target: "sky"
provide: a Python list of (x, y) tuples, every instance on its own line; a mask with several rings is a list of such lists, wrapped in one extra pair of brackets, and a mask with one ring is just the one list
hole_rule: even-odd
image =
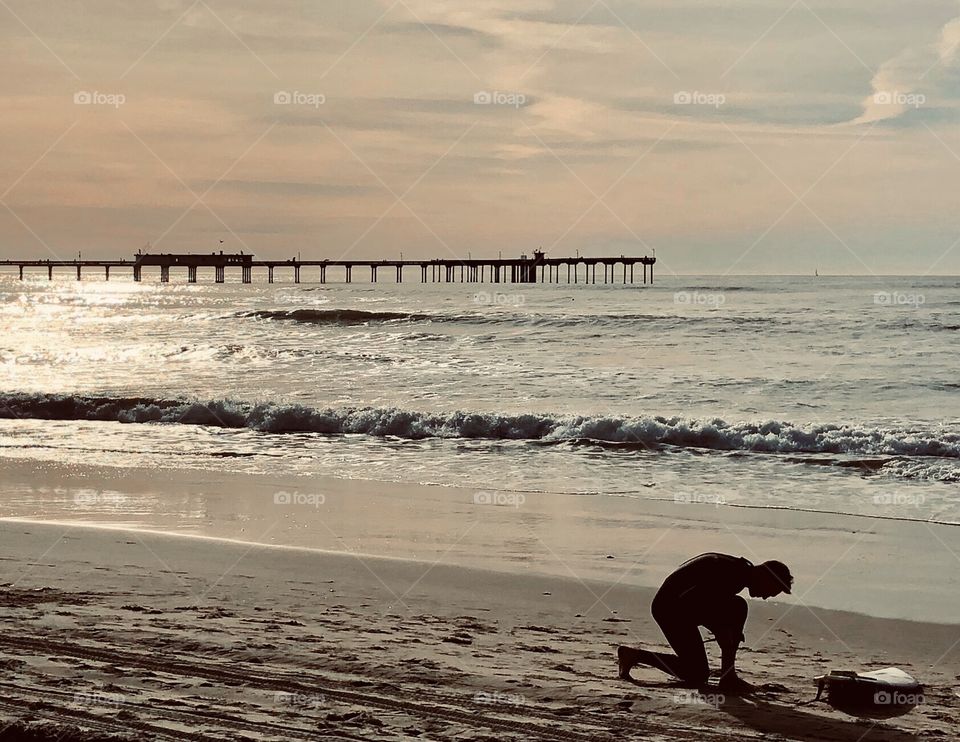
[(960, 1), (740, 0), (733, 2), (610, 0), (352, 0), (341, 2), (214, 0), (78, 0), (1, 0), (0, 5), (0, 143), (0, 257), (125, 257), (142, 248), (167, 252), (243, 250), (263, 258), (299, 255), (307, 259), (513, 256), (540, 247), (550, 255), (652, 255), (663, 273), (960, 274), (960, 107)]

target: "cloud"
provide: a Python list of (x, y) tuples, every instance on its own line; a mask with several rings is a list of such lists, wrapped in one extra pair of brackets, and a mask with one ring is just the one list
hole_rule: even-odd
[(865, 124), (897, 119), (930, 103), (941, 101), (952, 94), (942, 84), (942, 71), (957, 61), (957, 53), (960, 46), (960, 15), (950, 20), (941, 27), (937, 38), (921, 45), (906, 47), (898, 54), (881, 65), (871, 81), (872, 94), (863, 101), (863, 112), (850, 124)]
[[(635, 236), (601, 206), (577, 221), (596, 194), (617, 185), (605, 200), (643, 239), (689, 250), (691, 266), (717, 243), (737, 256), (783, 214), (793, 198), (770, 170), (799, 192), (816, 183), (810, 203), (845, 240), (883, 223), (882, 237), (951, 218), (956, 162), (944, 154), (944, 143), (960, 152), (956, 131), (960, 26), (957, 0), (933, 0), (920, 8), (894, 0), (810, 0), (786, 13), (782, 0), (658, 0), (654, 2), (558, 0), (363, 0), (331, 4), (276, 0), (267, 6), (247, 0), (160, 0), (138, 4), (101, 0), (95, 13), (71, 3), (52, 14), (47, 3), (18, 3), (18, 13), (43, 42), (18, 23), (0, 24), (0, 64), (10, 70), (0, 131), (10, 155), (0, 162), (0, 183), (15, 185), (6, 200), (44, 240), (123, 253), (168, 229), (198, 193), (217, 183), (204, 200), (261, 255), (284, 254), (292, 242), (348, 246), (375, 226), (355, 249), (370, 257), (395, 248), (430, 257), (442, 244), (400, 204), (374, 225), (395, 200), (383, 183), (399, 193), (414, 185), (406, 201), (448, 243), (477, 254), (563, 239), (556, 249), (628, 252)], [(818, 241), (835, 239), (809, 212), (798, 208), (752, 254), (801, 247), (814, 229)], [(199, 204), (164, 239), (185, 249), (204, 248), (224, 226)], [(32, 234), (10, 213), (0, 213), (0, 251), (10, 253), (35, 246)], [(124, 93), (122, 108), (73, 104), (77, 90)], [(324, 97), (324, 104), (275, 104), (278, 90)], [(707, 103), (677, 105), (679, 91), (705, 93)], [(502, 93), (482, 106), (474, 101), (479, 91)], [(881, 90), (899, 94), (881, 105), (872, 96)], [(909, 94), (927, 96), (920, 109), (911, 108)], [(868, 132), (849, 123), (885, 122)]]

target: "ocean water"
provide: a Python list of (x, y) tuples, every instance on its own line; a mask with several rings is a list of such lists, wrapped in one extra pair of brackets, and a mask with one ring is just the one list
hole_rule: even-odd
[(3, 457), (136, 467), (174, 467), (458, 485), (477, 489), (631, 498), (641, 510), (644, 500), (808, 510), (960, 524), (960, 278), (671, 277), (661, 270), (656, 285), (402, 284), (210, 283), (134, 283), (119, 275), (107, 281), (0, 277), (0, 463)]

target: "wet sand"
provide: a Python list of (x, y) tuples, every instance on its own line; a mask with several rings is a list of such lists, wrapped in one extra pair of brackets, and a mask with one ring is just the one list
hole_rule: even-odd
[[(777, 558), (790, 565), (798, 583), (794, 595), (781, 597), (786, 602), (917, 621), (955, 622), (960, 613), (960, 527), (924, 522), (770, 509), (756, 509), (627, 497), (498, 491), (313, 477), (270, 476), (177, 469), (149, 470), (0, 459), (0, 516), (103, 525), (199, 535), (250, 542), (460, 565), (524, 575), (549, 575), (655, 588), (681, 561), (708, 550), (742, 555), (756, 562)], [(651, 496), (670, 498), (671, 491), (651, 492)]]

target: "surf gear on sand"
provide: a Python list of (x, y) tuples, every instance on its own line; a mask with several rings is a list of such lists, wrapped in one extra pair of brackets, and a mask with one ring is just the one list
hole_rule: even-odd
[(923, 686), (911, 676), (898, 668), (890, 668), (860, 673), (853, 671), (834, 670), (815, 679), (818, 689), (816, 700), (820, 700), (822, 693), (826, 692), (826, 702), (837, 709), (858, 717), (887, 718), (905, 714), (923, 702)]

